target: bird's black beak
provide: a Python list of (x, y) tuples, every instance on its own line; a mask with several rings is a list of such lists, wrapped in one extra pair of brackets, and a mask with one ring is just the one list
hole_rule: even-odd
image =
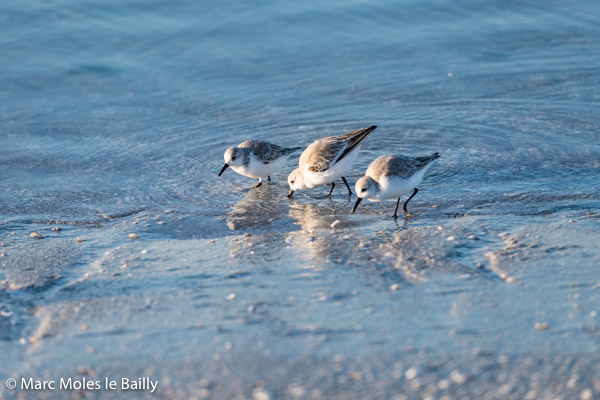
[(291, 198), (294, 192), (294, 190), (290, 190), (290, 191), (287, 197), (290, 198)]
[(356, 202), (355, 202), (354, 206), (351, 211), (351, 214), (353, 214), (358, 206), (362, 200), (362, 198), (358, 197)]
[(223, 167), (219, 173), (218, 176), (221, 176), (222, 174), (229, 166), (226, 162)]

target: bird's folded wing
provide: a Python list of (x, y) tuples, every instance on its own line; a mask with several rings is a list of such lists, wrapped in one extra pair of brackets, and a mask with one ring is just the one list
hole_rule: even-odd
[(322, 172), (328, 169), (344, 158), (359, 146), (370, 134), (377, 126), (372, 126), (368, 128), (363, 128), (338, 136), (324, 138), (317, 141), (310, 145), (302, 155), (300, 161), (300, 165), (308, 165), (308, 170), (314, 172)]
[(375, 125), (368, 128), (362, 128), (346, 134), (341, 136), (347, 140), (347, 146), (342, 152), (335, 162), (336, 163), (340, 161), (353, 151), (376, 129)]
[(256, 140), (247, 140), (239, 145), (238, 147), (243, 148), (250, 148), (251, 152), (262, 160), (266, 163), (274, 161), (284, 155), (289, 154), (289, 150), (280, 146), (273, 144), (269, 142)]
[(334, 138), (325, 138), (317, 141), (309, 146), (301, 156), (300, 161), (300, 165), (306, 165), (308, 170), (314, 172), (322, 172), (328, 170), (337, 160), (342, 152), (347, 146), (347, 142), (330, 140)]

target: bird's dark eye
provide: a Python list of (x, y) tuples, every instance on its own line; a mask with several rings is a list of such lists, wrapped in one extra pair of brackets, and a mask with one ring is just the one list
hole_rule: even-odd
[(234, 156), (233, 155), (232, 160), (235, 160), (237, 158)]
[(366, 190), (366, 188), (364, 188), (360, 191), (363, 192), (367, 191)]
[(296, 182), (293, 180), (290, 182), (293, 184)]

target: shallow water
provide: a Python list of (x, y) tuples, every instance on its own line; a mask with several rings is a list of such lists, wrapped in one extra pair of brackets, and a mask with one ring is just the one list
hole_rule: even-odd
[[(156, 393), (87, 391), (90, 398), (376, 398), (574, 398), (600, 395), (599, 243), (600, 237), (600, 30), (596, 22), (600, 7), (594, 1), (539, 3), (533, 2), (410, 1), (276, 3), (64, 1), (54, 2), (11, 2), (0, 4), (0, 167), (3, 171), (0, 209), (0, 378), (32, 378), (150, 376), (160, 382)], [(218, 179), (224, 149), (248, 138), (267, 139), (284, 146), (303, 146), (318, 138), (373, 124), (379, 127), (365, 143), (349, 179), (352, 184), (376, 156), (391, 152), (418, 155), (441, 152), (410, 205), (416, 218), (392, 220), (394, 202), (362, 203), (356, 215), (341, 183), (330, 200), (324, 187), (298, 193), (289, 201), (285, 181), (297, 158), (268, 185), (250, 190), (257, 183), (228, 171)], [(64, 398), (64, 391), (27, 392), (29, 397)], [(0, 398), (17, 396), (2, 384)], [(28, 235), (35, 230), (46, 237), (37, 241)]]

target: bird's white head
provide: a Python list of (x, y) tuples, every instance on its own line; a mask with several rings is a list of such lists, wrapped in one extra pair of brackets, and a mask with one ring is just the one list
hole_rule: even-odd
[(290, 192), (288, 196), (289, 197), (291, 197), (294, 192), (294, 191), (306, 188), (306, 187), (303, 175), (299, 168), (297, 168), (289, 174), (288, 179), (288, 183), (290, 187)]
[(355, 187), (356, 195), (360, 198), (376, 198), (379, 191), (378, 183), (370, 177), (365, 176), (356, 181)]
[(225, 164), (228, 164), (230, 166), (240, 166), (243, 164), (244, 160), (243, 153), (242, 149), (235, 147), (231, 147), (226, 150), (224, 154), (224, 158)]
[(223, 167), (217, 176), (221, 176), (226, 169), (231, 166), (235, 167), (238, 166), (242, 166), (244, 162), (244, 157), (243, 150), (239, 148), (235, 147), (230, 147), (225, 151), (224, 155), (224, 159), (225, 163)]
[(357, 197), (357, 200), (350, 213), (354, 213), (358, 206), (364, 198), (372, 199), (378, 197), (379, 189), (378, 183), (370, 177), (365, 176), (356, 181), (355, 189)]

